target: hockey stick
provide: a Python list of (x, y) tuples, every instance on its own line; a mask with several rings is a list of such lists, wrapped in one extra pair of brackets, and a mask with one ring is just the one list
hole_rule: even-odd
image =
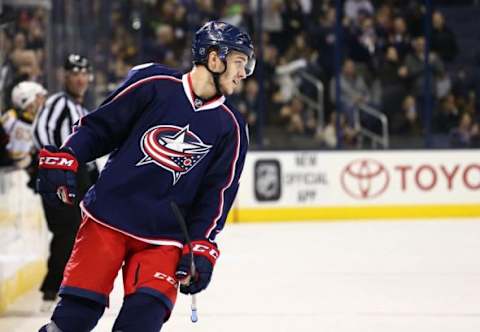
[[(194, 261), (193, 250), (192, 246), (185, 220), (180, 210), (175, 202), (171, 201), (170, 205), (181, 228), (187, 245), (189, 247), (190, 255), (190, 271), (191, 277), (189, 278), (194, 278), (196, 273), (196, 269)], [(198, 321), (197, 308), (196, 299), (196, 295), (192, 293), (191, 298), (191, 321), (194, 323)]]

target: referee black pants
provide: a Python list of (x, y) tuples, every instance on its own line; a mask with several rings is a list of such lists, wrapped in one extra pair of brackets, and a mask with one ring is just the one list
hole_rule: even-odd
[(47, 224), (49, 231), (53, 234), (50, 244), (49, 257), (47, 263), (47, 272), (40, 289), (45, 300), (54, 300), (59, 289), (63, 276), (64, 269), (69, 258), (72, 250), (77, 231), (79, 227), (81, 219), (80, 208), (77, 206), (71, 206), (53, 207), (42, 199), (42, 203)]
[[(63, 278), (63, 272), (72, 250), (78, 229), (81, 222), (81, 212), (77, 203), (73, 206), (64, 205), (60, 207), (54, 207), (50, 205), (42, 198), (42, 202), (44, 213), (48, 228), (53, 236), (50, 243), (50, 248), (49, 257), (47, 263), (47, 273), (40, 288), (44, 300), (54, 300), (57, 294)], [(88, 170), (86, 165), (81, 164), (76, 175), (78, 201), (80, 201), (90, 186), (95, 183), (99, 173), (96, 169), (92, 170)]]

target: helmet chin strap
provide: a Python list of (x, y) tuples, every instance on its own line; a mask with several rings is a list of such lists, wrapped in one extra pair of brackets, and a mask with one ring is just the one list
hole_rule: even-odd
[(32, 123), (33, 122), (35, 117), (35, 113), (33, 109), (28, 109), (30, 110), (25, 110), (21, 111), (19, 117), (25, 120), (30, 123)]
[(220, 87), (220, 83), (219, 80), (221, 75), (226, 72), (227, 68), (227, 62), (224, 60), (221, 61), (224, 63), (225, 68), (221, 73), (213, 72), (209, 67), (207, 62), (206, 68), (212, 75), (216, 92), (215, 96), (221, 96), (222, 94)]

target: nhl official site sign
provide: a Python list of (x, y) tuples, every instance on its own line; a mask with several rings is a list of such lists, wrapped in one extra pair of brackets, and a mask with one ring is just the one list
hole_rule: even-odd
[(256, 161), (254, 168), (254, 180), (255, 196), (258, 201), (275, 201), (281, 198), (282, 185), (281, 181), (282, 177), (281, 172), (281, 168), (280, 164), (278, 160), (271, 159), (269, 160), (260, 160)]
[(277, 204), (283, 202), (293, 205), (298, 203), (307, 204), (317, 199), (318, 195), (327, 184), (326, 174), (318, 164), (319, 160), (314, 153), (297, 153), (291, 158), (284, 158), (282, 155), (278, 158), (259, 159), (254, 162), (254, 198), (259, 202)]

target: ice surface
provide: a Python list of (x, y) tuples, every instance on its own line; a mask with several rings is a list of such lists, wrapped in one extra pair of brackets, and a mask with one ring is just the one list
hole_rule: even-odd
[[(197, 296), (199, 321), (194, 325), (190, 320), (190, 298), (181, 295), (170, 320), (164, 326), (162, 332), (354, 332), (480, 332), (480, 219), (457, 219), (426, 221), (362, 221), (358, 222), (233, 224), (227, 226), (218, 239), (222, 253), (210, 288)], [(29, 293), (12, 306), (0, 319), (0, 331), (13, 332), (36, 331), (50, 316), (34, 312), (40, 305), (40, 295), (37, 291)], [(110, 330), (121, 303), (121, 282), (119, 278), (111, 298), (112, 304), (94, 331), (101, 332)]]

